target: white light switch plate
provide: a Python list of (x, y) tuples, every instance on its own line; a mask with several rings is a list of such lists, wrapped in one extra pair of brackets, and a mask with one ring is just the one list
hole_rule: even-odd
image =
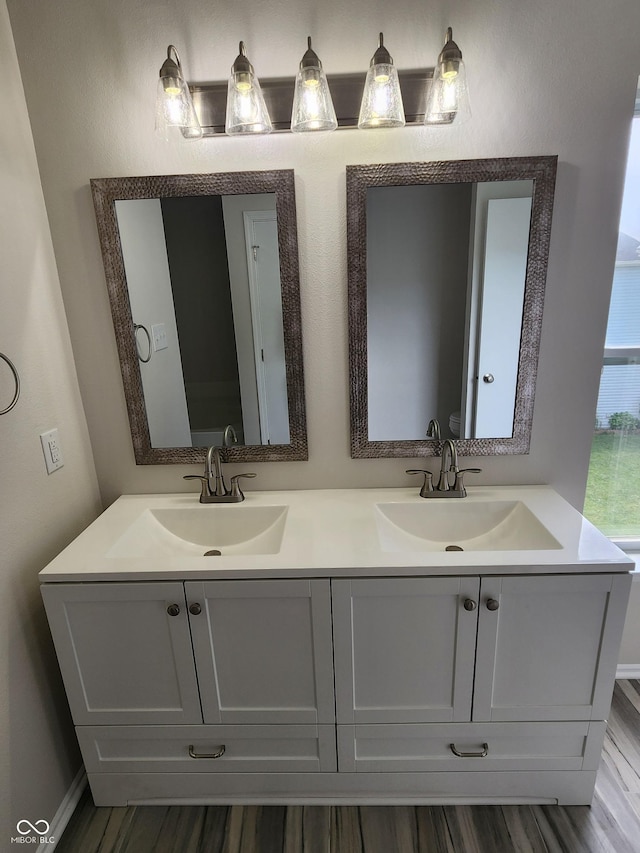
[(168, 348), (168, 345), (165, 324), (153, 324), (151, 327), (154, 351), (157, 351)]
[(48, 474), (63, 467), (64, 463), (59, 438), (58, 429), (55, 428), (40, 435), (40, 438), (45, 459)]

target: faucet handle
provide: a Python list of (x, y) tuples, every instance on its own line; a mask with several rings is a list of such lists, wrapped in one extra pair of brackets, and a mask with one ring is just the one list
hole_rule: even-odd
[(455, 480), (453, 490), (463, 492), (466, 496), (466, 490), (464, 486), (464, 473), (481, 473), (483, 469), (477, 468), (466, 468), (455, 471)]
[(426, 493), (433, 491), (433, 475), (430, 471), (422, 469), (407, 469), (406, 473), (411, 475), (418, 474), (424, 474), (424, 479), (423, 484), (419, 494), (421, 497), (425, 497)]
[(211, 493), (209, 485), (208, 477), (200, 475), (184, 475), (182, 479), (189, 480), (201, 480), (201, 491), (200, 500), (202, 501), (203, 498), (210, 497)]
[(238, 481), (241, 478), (254, 478), (257, 476), (256, 473), (242, 473), (233, 476), (230, 478), (231, 488), (230, 494), (232, 498), (237, 498), (240, 500), (244, 500), (244, 495), (239, 486)]

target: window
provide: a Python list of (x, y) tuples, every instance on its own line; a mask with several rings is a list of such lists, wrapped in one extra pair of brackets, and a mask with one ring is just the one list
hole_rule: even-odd
[(640, 103), (637, 99), (631, 136), (608, 323), (590, 464), (584, 514), (606, 534), (625, 547), (634, 548), (640, 547)]

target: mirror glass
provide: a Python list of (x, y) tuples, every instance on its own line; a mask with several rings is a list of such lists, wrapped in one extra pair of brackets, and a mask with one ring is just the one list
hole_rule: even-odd
[(229, 460), (306, 459), (299, 305), (298, 264), (292, 172), (271, 172), (95, 180), (92, 185), (137, 462), (195, 462), (209, 445), (226, 446)]
[(438, 439), (455, 438), (462, 454), (526, 453), (529, 444), (556, 162), (554, 157), (357, 167), (348, 168), (348, 202), (352, 456), (412, 456), (439, 452)]

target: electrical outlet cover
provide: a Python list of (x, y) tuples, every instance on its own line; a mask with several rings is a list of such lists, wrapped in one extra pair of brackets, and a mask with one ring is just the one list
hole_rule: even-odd
[(59, 437), (58, 430), (59, 429), (55, 428), (39, 435), (41, 442), (47, 470), (49, 474), (62, 467), (64, 464)]

